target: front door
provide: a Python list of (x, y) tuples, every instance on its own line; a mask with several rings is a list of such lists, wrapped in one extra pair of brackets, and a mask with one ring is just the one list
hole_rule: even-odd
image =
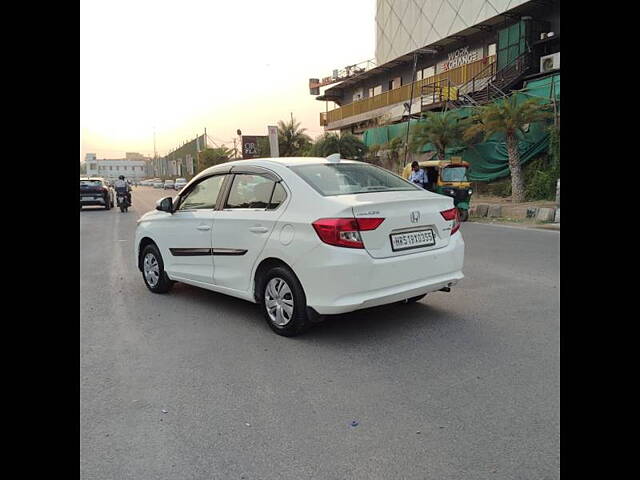
[(280, 208), (287, 196), (285, 188), (273, 178), (260, 174), (239, 173), (234, 176), (227, 199), (222, 210), (216, 212), (213, 238), (214, 284), (218, 286), (245, 292), (249, 290), (251, 285), (251, 272), (258, 257), (262, 251), (277, 221), (284, 211), (284, 207)]
[(165, 269), (171, 278), (179, 278), (212, 284), (213, 280), (212, 236), (216, 201), (226, 175), (222, 174), (206, 178), (191, 187), (185, 195), (180, 198), (177, 210), (164, 221), (160, 222), (159, 228), (163, 231), (157, 236), (163, 240), (161, 246)]

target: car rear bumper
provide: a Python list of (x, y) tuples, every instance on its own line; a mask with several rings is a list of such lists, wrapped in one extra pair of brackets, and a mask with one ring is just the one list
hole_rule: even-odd
[(94, 205), (100, 205), (104, 206), (106, 204), (106, 200), (103, 198), (89, 200), (81, 198), (80, 199), (80, 204), (89, 206)]
[(453, 235), (449, 243), (446, 247), (431, 251), (382, 259), (373, 259), (365, 251), (338, 248), (324, 244), (293, 266), (305, 290), (308, 305), (322, 315), (344, 313), (357, 310), (392, 303), (454, 285), (465, 277), (462, 272), (464, 256), (464, 242), (460, 233)]

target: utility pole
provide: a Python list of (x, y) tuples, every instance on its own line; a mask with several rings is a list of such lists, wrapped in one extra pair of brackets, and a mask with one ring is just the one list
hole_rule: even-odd
[(408, 112), (407, 129), (405, 143), (405, 149), (404, 162), (402, 167), (403, 169), (407, 162), (408, 147), (411, 115), (411, 112), (413, 100), (413, 91), (416, 78), (416, 72), (418, 56), (418, 51), (414, 52), (412, 80), (411, 86), (409, 103)]
[(408, 145), (410, 128), (411, 112), (413, 100), (413, 93), (414, 87), (416, 80), (416, 73), (418, 57), (419, 53), (429, 53), (434, 54), (438, 53), (438, 50), (431, 48), (421, 48), (421, 49), (414, 51), (412, 81), (411, 86), (410, 97), (408, 105), (408, 113), (407, 130), (405, 143), (405, 147), (404, 164), (406, 165), (407, 161)]

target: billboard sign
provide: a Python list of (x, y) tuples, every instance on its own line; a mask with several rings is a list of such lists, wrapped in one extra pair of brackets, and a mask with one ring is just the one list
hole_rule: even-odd
[(253, 136), (244, 135), (241, 136), (242, 148), (242, 158), (245, 159), (256, 158), (260, 156), (259, 147), (259, 139), (266, 138), (266, 136), (259, 136), (251, 135)]

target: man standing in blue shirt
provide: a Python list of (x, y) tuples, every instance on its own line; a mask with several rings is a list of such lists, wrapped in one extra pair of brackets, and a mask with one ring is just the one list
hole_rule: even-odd
[(426, 177), (425, 171), (419, 167), (418, 161), (413, 161), (411, 165), (412, 168), (412, 172), (409, 178), (409, 181), (420, 186), (422, 188), (426, 188), (428, 181)]

